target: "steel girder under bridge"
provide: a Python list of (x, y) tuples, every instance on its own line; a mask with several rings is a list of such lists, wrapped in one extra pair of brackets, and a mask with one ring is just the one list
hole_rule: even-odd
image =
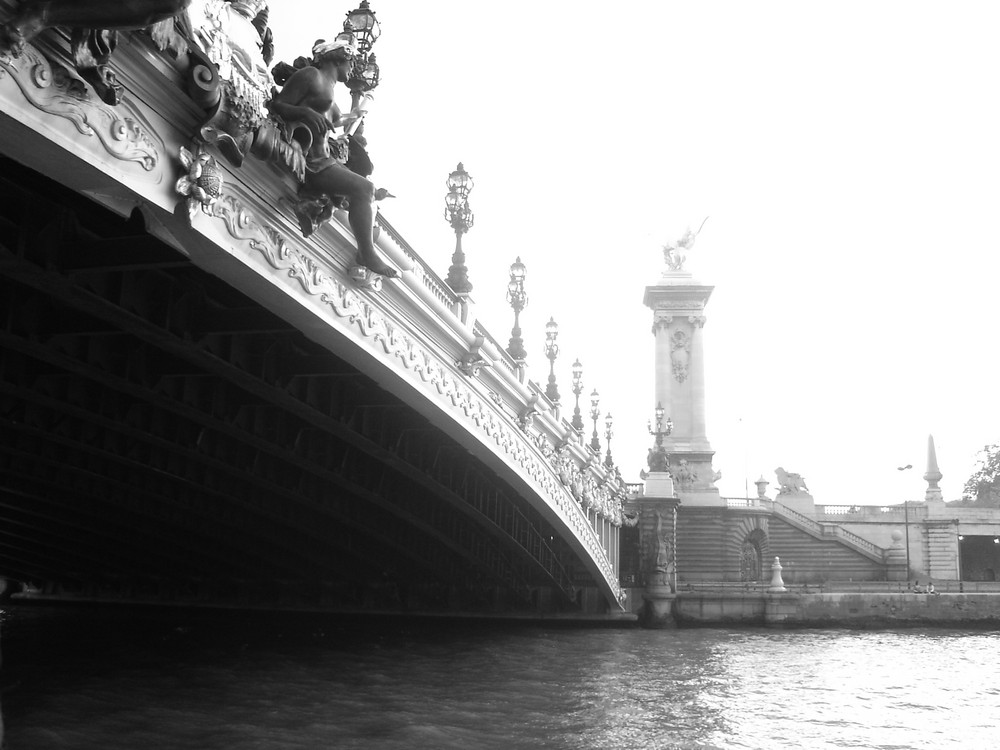
[[(474, 318), (467, 301), (454, 294), (383, 220), (377, 247), (405, 274), (378, 291), (350, 280), (356, 245), (340, 213), (304, 241), (288, 206), (298, 184), (281, 164), (249, 157), (239, 165), (193, 139), (206, 122), (205, 104), (186, 83), (207, 63), (204, 35), (190, 38), (191, 56), (165, 54), (140, 32), (115, 51), (115, 68), (128, 93), (114, 108), (101, 102), (64, 69), (73, 67), (67, 34), (54, 29), (35, 39), (18, 61), (0, 60), (0, 575), (60, 591), (96, 596), (357, 607), (469, 610), (579, 608), (582, 590), (618, 609), (617, 552), (624, 484), (600, 465), (570, 425)], [(195, 179), (188, 150), (218, 159), (222, 194), (212, 206), (181, 197), (179, 185)]]
[(595, 577), (558, 523), (538, 511), (523, 492), (417, 411), (346, 361), (147, 233), (138, 210), (126, 221), (44, 178), (5, 159), (0, 170), (0, 534), (0, 573), (51, 592), (96, 597), (350, 608), (486, 610), (538, 608), (574, 610), (573, 591), (596, 586)]

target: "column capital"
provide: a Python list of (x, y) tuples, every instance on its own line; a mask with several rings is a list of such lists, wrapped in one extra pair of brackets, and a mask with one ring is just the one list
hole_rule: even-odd
[(674, 315), (660, 310), (654, 310), (654, 319), (652, 327), (652, 333), (655, 335), (660, 329), (665, 330), (670, 326), (674, 319)]

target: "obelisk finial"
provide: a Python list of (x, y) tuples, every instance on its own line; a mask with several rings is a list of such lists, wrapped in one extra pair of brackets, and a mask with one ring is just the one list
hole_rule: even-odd
[(938, 467), (935, 446), (933, 436), (929, 434), (928, 441), (927, 468), (926, 472), (923, 476), (924, 480), (928, 482), (928, 486), (925, 495), (925, 500), (927, 501), (943, 499), (941, 491), (938, 484), (943, 476)]

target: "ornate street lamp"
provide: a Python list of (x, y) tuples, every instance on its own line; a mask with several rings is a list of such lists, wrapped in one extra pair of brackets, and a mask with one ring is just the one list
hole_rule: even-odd
[(453, 291), (460, 295), (468, 295), (472, 289), (472, 285), (468, 278), (461, 238), (473, 225), (474, 217), (468, 202), (468, 197), (473, 187), (473, 181), (460, 162), (455, 170), (449, 176), (446, 183), (449, 191), (445, 198), (446, 206), (445, 216), (456, 233), (456, 247), (446, 281)]
[(605, 421), (606, 454), (604, 462), (605, 467), (610, 471), (614, 468), (610, 447), (613, 434), (613, 418), (610, 412), (606, 414)]
[(507, 351), (516, 362), (523, 362), (527, 355), (521, 335), (521, 329), (519, 325), (519, 315), (528, 302), (524, 286), (526, 275), (526, 269), (519, 256), (510, 267), (510, 280), (508, 284), (507, 299), (514, 311), (514, 323)]
[(374, 12), (370, 9), (368, 0), (362, 0), (358, 8), (347, 13), (344, 23), (344, 30), (353, 34), (356, 38), (359, 55), (367, 55), (380, 35), (381, 31)]
[(583, 389), (582, 382), (582, 365), (578, 359), (572, 364), (572, 388), (575, 398), (575, 402), (574, 413), (571, 422), (573, 428), (579, 432), (583, 432), (584, 424), (579, 405), (579, 399)]
[(353, 35), (358, 51), (347, 85), (352, 93), (352, 107), (357, 108), (363, 94), (372, 91), (379, 85), (380, 72), (375, 57), (370, 51), (380, 35), (380, 28), (374, 12), (369, 7), (368, 0), (362, 0), (358, 8), (346, 14), (343, 31)]
[(595, 388), (591, 395), (591, 405), (590, 416), (594, 424), (594, 428), (592, 438), (590, 444), (591, 449), (600, 454), (600, 446), (599, 437), (597, 429), (597, 421), (600, 417), (599, 404), (600, 399), (598, 391)]
[(559, 348), (556, 342), (558, 331), (558, 325), (551, 316), (549, 321), (546, 325), (546, 337), (544, 350), (546, 356), (550, 361), (550, 372), (545, 392), (548, 399), (554, 403), (558, 403), (560, 398), (556, 384), (556, 379), (554, 373), (554, 363), (559, 352)]
[(663, 438), (670, 435), (672, 431), (672, 420), (669, 416), (664, 423), (665, 411), (659, 402), (654, 412), (656, 423), (655, 431), (649, 422), (647, 427), (650, 434), (655, 436), (655, 447), (649, 451), (647, 460), (651, 472), (669, 472), (669, 460), (666, 450), (663, 445)]

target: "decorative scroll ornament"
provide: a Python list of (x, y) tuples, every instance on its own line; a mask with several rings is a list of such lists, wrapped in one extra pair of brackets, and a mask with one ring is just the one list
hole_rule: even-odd
[(456, 366), (460, 369), (463, 374), (473, 377), (477, 376), (482, 368), (490, 366), (490, 363), (485, 360), (477, 353), (464, 353), (461, 358), (455, 361)]
[(356, 286), (370, 290), (374, 292), (380, 292), (382, 288), (382, 283), (383, 277), (377, 274), (363, 266), (357, 265), (348, 269), (348, 276)]
[(518, 425), (523, 431), (527, 432), (528, 428), (532, 421), (533, 416), (538, 412), (537, 406), (538, 400), (538, 395), (533, 393), (529, 398), (525, 407), (518, 415)]
[(187, 198), (187, 207), (189, 219), (193, 221), (199, 210), (208, 215), (212, 215), (212, 209), (222, 192), (223, 178), (220, 170), (214, 158), (198, 145), (195, 155), (185, 147), (179, 149), (179, 158), (187, 172), (176, 184), (176, 191)]
[(97, 138), (108, 153), (118, 160), (137, 163), (147, 172), (154, 171), (159, 161), (159, 151), (150, 134), (153, 130), (140, 124), (141, 115), (134, 111), (128, 116), (105, 104), (93, 100), (85, 84), (60, 67), (54, 66), (33, 47), (27, 46), (16, 61), (0, 55), (0, 79), (8, 73), (28, 102), (41, 111), (71, 121), (80, 134)]
[(200, 49), (190, 70), (192, 78), (188, 85), (194, 99), (210, 112), (210, 118), (200, 127), (200, 135), (206, 142), (215, 144), (233, 166), (240, 166), (254, 141), (254, 132), (267, 118), (266, 104), (271, 95), (272, 84), (263, 53), (267, 31), (260, 20), (265, 3), (261, 0), (230, 2), (226, 0), (196, 0), (189, 11), (196, 43)]
[(478, 335), (471, 346), (469, 352), (463, 354), (460, 359), (456, 360), (455, 364), (463, 374), (470, 376), (477, 376), (479, 372), (482, 368), (492, 366), (492, 363), (484, 358), (480, 352), (482, 346), (484, 342), (484, 337)]

